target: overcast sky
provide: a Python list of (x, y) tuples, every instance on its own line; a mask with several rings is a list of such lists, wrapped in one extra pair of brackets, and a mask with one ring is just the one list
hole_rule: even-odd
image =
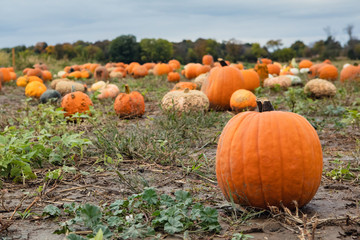
[(93, 42), (106, 39), (111, 40), (118, 36), (125, 34), (135, 35), (138, 41), (144, 38), (162, 38), (174, 42), (178, 42), (184, 39), (195, 40), (199, 38), (210, 38), (222, 42), (233, 38), (244, 43), (248, 42), (252, 43), (257, 42), (263, 45), (270, 39), (281, 39), (285, 46), (290, 46), (295, 40), (301, 40), (306, 44), (310, 44), (318, 40), (326, 39), (325, 27), (329, 26), (336, 40), (344, 43), (349, 39), (343, 28), (350, 24), (354, 25), (353, 35), (360, 38), (360, 0), (245, 0), (183, 0), (179, 1), (167, 0), (99, 0), (95, 1), (81, 0), (1, 0), (0, 19), (0, 48), (22, 45), (31, 46), (40, 41), (44, 41), (51, 45), (67, 42), (73, 43), (78, 40)]

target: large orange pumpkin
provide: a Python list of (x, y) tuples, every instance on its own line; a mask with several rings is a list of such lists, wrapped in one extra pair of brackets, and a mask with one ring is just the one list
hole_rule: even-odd
[(126, 83), (125, 88), (125, 93), (120, 93), (116, 98), (114, 104), (114, 109), (116, 113), (119, 117), (124, 118), (141, 117), (145, 112), (145, 102), (143, 97), (139, 92), (135, 91), (130, 92), (129, 86)]
[(228, 66), (224, 61), (221, 61), (222, 66), (213, 68), (210, 72), (208, 78), (204, 82), (201, 87), (201, 91), (205, 93), (209, 99), (210, 104), (210, 108), (218, 110), (226, 110), (230, 109), (230, 100), (231, 96), (235, 91), (239, 89), (244, 89), (245, 85), (244, 79), (240, 70), (236, 68)]
[(301, 207), (308, 203), (315, 195), (320, 184), (322, 175), (322, 148), (317, 134), (312, 126), (304, 117), (291, 112), (273, 111), (269, 101), (259, 105), (260, 112), (246, 112), (238, 114), (229, 121), (222, 132), (218, 145), (216, 157), (216, 172), (218, 184), (227, 200), (233, 199), (235, 203), (261, 208), (266, 208), (270, 206), (281, 206), (281, 204), (291, 209), (295, 208), (294, 200)]
[(202, 67), (202, 65), (198, 63), (191, 63), (187, 64), (184, 68), (184, 74), (187, 79), (192, 79), (197, 77), (198, 72), (198, 68)]
[(340, 81), (342, 82), (355, 80), (359, 81), (360, 79), (360, 66), (349, 65), (341, 70), (340, 77)]
[(320, 68), (319, 71), (319, 78), (322, 79), (333, 81), (337, 80), (338, 76), (338, 72), (337, 68), (334, 65), (330, 64), (326, 64), (326, 65)]
[(64, 115), (67, 116), (71, 116), (76, 113), (90, 113), (90, 106), (94, 106), (89, 96), (82, 92), (78, 91), (74, 92), (72, 92), (65, 95), (62, 100), (61, 105), (61, 106), (65, 112)]
[(260, 85), (260, 79), (258, 73), (253, 70), (250, 69), (246, 70), (240, 70), (243, 76), (244, 80), (244, 84), (245, 84), (243, 88), (244, 89), (252, 91), (259, 87)]
[(278, 75), (276, 76), (280, 75), (280, 70), (281, 70), (279, 66), (274, 64), (268, 64), (267, 66), (268, 70), (268, 74), (274, 75)]

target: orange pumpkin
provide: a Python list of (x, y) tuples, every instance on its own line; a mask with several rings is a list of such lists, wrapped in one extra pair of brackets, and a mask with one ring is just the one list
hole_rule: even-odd
[(260, 79), (258, 74), (254, 70), (250, 69), (246, 70), (240, 70), (244, 79), (244, 84), (243, 89), (249, 90), (252, 91), (259, 87), (260, 85)]
[(260, 112), (247, 111), (236, 115), (229, 121), (223, 130), (218, 143), (216, 158), (216, 172), (218, 184), (227, 200), (231, 199), (236, 203), (261, 208), (272, 206), (281, 207), (282, 204), (291, 209), (295, 208), (294, 200), (301, 207), (308, 203), (314, 196), (320, 184), (322, 176), (322, 151), (320, 141), (316, 132), (310, 123), (303, 116), (290, 112), (274, 111), (269, 101), (262, 104), (258, 103)]
[(140, 78), (145, 77), (148, 73), (148, 71), (146, 67), (141, 65), (137, 66), (133, 68), (133, 72), (132, 74), (134, 78)]
[(0, 68), (0, 72), (2, 72), (3, 80), (1, 81), (6, 82), (10, 82), (11, 80), (11, 75), (9, 69), (5, 68)]
[(82, 75), (80, 71), (74, 71), (70, 73), (66, 76), (69, 77), (77, 79), (80, 79)]
[(125, 88), (125, 93), (120, 93), (116, 98), (114, 104), (114, 109), (116, 113), (119, 117), (124, 118), (141, 117), (145, 112), (145, 102), (143, 97), (139, 92), (135, 91), (130, 92), (129, 86), (126, 83)]
[(334, 81), (337, 80), (338, 76), (338, 72), (337, 68), (333, 65), (329, 64), (326, 64), (326, 65), (320, 68), (319, 71), (319, 78), (322, 79)]
[(172, 90), (176, 91), (177, 90), (185, 90), (187, 88), (190, 90), (194, 90), (198, 87), (197, 86), (195, 83), (191, 82), (180, 82), (178, 83), (174, 86)]
[(75, 92), (72, 92), (65, 95), (62, 100), (61, 105), (61, 106), (65, 112), (64, 114), (66, 116), (64, 117), (71, 116), (76, 113), (86, 113), (90, 114), (90, 106), (94, 106), (89, 96), (82, 92), (78, 91)]
[(22, 76), (18, 78), (16, 82), (16, 85), (20, 87), (26, 87), (26, 86), (28, 83), (28, 78), (23, 76)]
[[(103, 66), (99, 66), (95, 69), (94, 74), (94, 78), (96, 81), (100, 81), (101, 80), (105, 81), (109, 79), (109, 74), (108, 70), (104, 67)], [(81, 72), (80, 75), (81, 77)]]
[(281, 70), (279, 66), (274, 64), (268, 64), (267, 66), (268, 70), (268, 74), (275, 75), (280, 75), (280, 70)]
[(165, 75), (166, 75), (173, 70), (172, 69), (169, 64), (163, 63), (158, 63), (158, 65), (157, 63), (153, 69), (153, 71), (154, 75), (158, 76)]
[(42, 83), (37, 81), (34, 81), (27, 84), (25, 90), (25, 94), (27, 97), (31, 97), (40, 98), (41, 95), (47, 90), (46, 86)]
[(153, 69), (156, 64), (151, 62), (147, 63), (144, 63), (143, 66), (148, 70)]
[(167, 76), (168, 83), (169, 82), (179, 82), (180, 80), (180, 74), (177, 72), (169, 72)]
[(173, 59), (168, 62), (168, 63), (173, 70), (177, 70), (180, 69), (181, 65), (179, 61), (175, 59)]
[(140, 65), (138, 62), (131, 62), (125, 69), (127, 74), (132, 74), (133, 72), (133, 68), (137, 66), (141, 66)]
[(269, 74), (268, 70), (267, 65), (266, 63), (259, 63), (255, 65), (254, 69), (257, 73), (259, 75), (260, 81), (261, 82), (263, 82), (267, 77), (268, 79), (268, 74)]
[(210, 104), (210, 108), (218, 110), (226, 110), (230, 109), (230, 100), (231, 96), (235, 91), (239, 89), (244, 89), (245, 85), (244, 79), (241, 71), (236, 68), (231, 67), (226, 65), (225, 61), (221, 61), (222, 66), (218, 67), (212, 68), (207, 79), (206, 78), (203, 84), (202, 83), (201, 91), (205, 93), (209, 99)]
[(360, 79), (360, 68), (359, 66), (349, 65), (341, 70), (340, 76), (340, 80), (341, 82), (357, 80), (358, 82)]
[(1, 71), (0, 72), (0, 92), (2, 88), (3, 75)]
[(272, 62), (272, 60), (267, 58), (260, 58), (262, 59), (258, 59), (257, 63), (260, 64), (262, 63), (268, 65), (266, 64), (271, 64)]
[(321, 68), (326, 65), (330, 64), (329, 61), (330, 60), (325, 60), (324, 62), (312, 65), (309, 69), (309, 76), (310, 78), (314, 78), (319, 77), (319, 72), (320, 68)]
[(91, 77), (91, 73), (90, 70), (83, 69), (82, 71), (81, 69), (81, 78), (86, 79), (90, 78)]
[(192, 79), (197, 77), (198, 75), (198, 68), (201, 67), (202, 67), (202, 65), (198, 63), (191, 63), (187, 64), (184, 68), (184, 74), (187, 79)]
[(212, 56), (213, 55), (208, 54), (206, 56), (205, 54), (202, 58), (202, 63), (203, 65), (207, 65), (212, 66), (214, 64), (214, 60)]
[(29, 69), (26, 74), (28, 76), (36, 76), (42, 79), (43, 77), (42, 70), (38, 68), (34, 68), (36, 69)]
[(313, 64), (313, 62), (309, 60), (303, 59), (305, 60), (302, 60), (299, 64), (299, 69), (306, 68), (310, 68)]
[(257, 106), (256, 99), (256, 97), (251, 91), (243, 89), (239, 89), (233, 93), (230, 99), (230, 106), (233, 111), (237, 112), (241, 112), (245, 110), (255, 110)]
[(208, 65), (199, 65), (197, 68), (196, 73), (196, 77), (204, 73), (206, 73), (210, 71), (211, 69), (212, 68)]
[(51, 81), (52, 80), (52, 76), (51, 72), (47, 70), (43, 70), (42, 73), (44, 82), (45, 81)]

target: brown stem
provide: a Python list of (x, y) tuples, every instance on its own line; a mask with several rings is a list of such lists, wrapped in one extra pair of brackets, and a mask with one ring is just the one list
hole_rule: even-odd
[(218, 60), (222, 67), (227, 66), (229, 65), (225, 62), (226, 61), (221, 58), (218, 59)]
[(265, 98), (266, 99), (258, 99), (256, 100), (259, 111), (260, 112), (273, 111), (275, 110), (270, 101), (269, 100)]
[(130, 89), (128, 84), (125, 84), (125, 90), (126, 94), (130, 94)]

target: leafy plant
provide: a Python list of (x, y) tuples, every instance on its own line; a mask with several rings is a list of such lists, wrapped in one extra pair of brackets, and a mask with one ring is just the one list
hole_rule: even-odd
[[(204, 206), (200, 203), (194, 203), (190, 193), (182, 190), (175, 192), (175, 198), (165, 194), (158, 195), (155, 189), (151, 188), (146, 188), (142, 193), (131, 195), (128, 199), (122, 200), (117, 200), (109, 205), (105, 205), (101, 208), (95, 205), (87, 204), (76, 206), (73, 204), (64, 205), (64, 213), (70, 214), (73, 218), (60, 224), (61, 228), (55, 232), (59, 234), (64, 233), (67, 231), (73, 232), (76, 225), (83, 225), (94, 232), (86, 237), (93, 238), (100, 228), (103, 233), (103, 238), (107, 239), (111, 237), (116, 237), (124, 239), (128, 239), (143, 238), (156, 235), (156, 231), (161, 231), (171, 235), (185, 231), (218, 232), (221, 228), (218, 221), (218, 213), (216, 209)], [(68, 239), (77, 239), (74, 234), (70, 234)]]

